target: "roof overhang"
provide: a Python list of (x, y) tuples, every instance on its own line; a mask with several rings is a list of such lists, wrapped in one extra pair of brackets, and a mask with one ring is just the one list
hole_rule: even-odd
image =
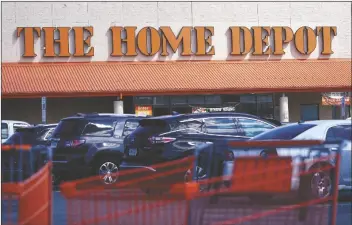
[(44, 96), (49, 97), (74, 97), (107, 96), (165, 95), (194, 94), (267, 93), (278, 92), (334, 92), (351, 91), (351, 59), (330, 59), (328, 60), (291, 60), (269, 61), (201, 61), (147, 62), (95, 62), (73, 63), (2, 63), (2, 98), (30, 98)]

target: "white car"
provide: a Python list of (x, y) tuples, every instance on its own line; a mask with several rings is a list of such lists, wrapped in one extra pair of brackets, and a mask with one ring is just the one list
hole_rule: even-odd
[(1, 140), (3, 144), (8, 138), (14, 134), (17, 128), (26, 127), (30, 126), (30, 124), (26, 122), (22, 121), (8, 120), (2, 120), (1, 123)]
[[(342, 148), (341, 157), (339, 185), (339, 189), (351, 189), (351, 151), (352, 129), (351, 121), (345, 120), (321, 120), (319, 121), (313, 121), (290, 124), (267, 131), (252, 138), (248, 141), (255, 140), (318, 140), (330, 142), (336, 142), (346, 140), (345, 144)], [(309, 151), (312, 149), (306, 148), (295, 148), (256, 149), (234, 149), (232, 150), (234, 157), (247, 156), (260, 156), (265, 157), (269, 155), (288, 156), (292, 157), (294, 165), (296, 165), (304, 160), (306, 166), (306, 170), (317, 168), (322, 165), (311, 161), (316, 157), (325, 155), (318, 151)], [(331, 173), (317, 172), (312, 175), (311, 180), (311, 188), (312, 194), (316, 197), (326, 197), (331, 193), (332, 183)], [(227, 182), (231, 179), (234, 164), (236, 161), (224, 162), (224, 168), (223, 175)], [(293, 168), (292, 183), (292, 189), (297, 190), (299, 186), (299, 168), (294, 166)], [(335, 147), (327, 148), (326, 156), (333, 154), (336, 149), (336, 144)], [(333, 160), (324, 163), (334, 164)]]

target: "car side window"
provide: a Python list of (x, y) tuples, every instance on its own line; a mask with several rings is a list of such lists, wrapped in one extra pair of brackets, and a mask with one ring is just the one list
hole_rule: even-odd
[(262, 133), (267, 130), (275, 128), (274, 127), (274, 126), (259, 120), (248, 118), (237, 118), (240, 128), (241, 131), (239, 132), (244, 136), (249, 137), (253, 137)]
[(329, 128), (326, 135), (326, 141), (338, 141), (347, 140), (351, 140), (352, 137), (351, 126), (335, 126), (330, 128)]
[(197, 120), (190, 120), (188, 121), (184, 121), (180, 122), (174, 130), (178, 131), (182, 133), (188, 133), (186, 134), (194, 133), (198, 133), (202, 132), (202, 128), (203, 124), (201, 121)]
[(6, 123), (1, 123), (1, 138), (3, 139), (7, 139), (9, 137), (9, 133), (8, 124)]
[(51, 129), (48, 129), (43, 138), (43, 140), (49, 140), (51, 137), (54, 131), (54, 128), (49, 128)]
[(97, 120), (99, 121), (90, 121), (85, 127), (83, 131), (83, 135), (88, 136), (107, 137), (113, 136), (112, 135), (113, 133), (114, 121), (110, 120), (105, 121), (101, 120)]
[(49, 128), (42, 130), (39, 135), (39, 140), (44, 140), (44, 141), (48, 140), (51, 136), (53, 132), (54, 128)]
[(126, 136), (133, 132), (139, 125), (139, 121), (137, 120), (126, 120), (125, 124), (124, 125), (122, 136)]
[(117, 121), (115, 126), (114, 133), (114, 137), (121, 137), (124, 129), (125, 124), (125, 120), (120, 121), (122, 120), (118, 121)]
[(227, 117), (229, 118), (223, 117), (225, 118), (217, 118), (213, 117), (215, 118), (205, 118), (204, 121), (204, 132), (211, 134), (215, 134), (234, 135), (238, 135), (238, 129), (236, 124), (233, 118)]

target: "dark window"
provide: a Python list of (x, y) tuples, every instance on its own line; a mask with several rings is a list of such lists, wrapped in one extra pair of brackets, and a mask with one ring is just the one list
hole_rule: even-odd
[(176, 104), (187, 104), (187, 96), (171, 96), (171, 104), (175, 105)]
[(135, 97), (135, 104), (140, 105), (152, 105), (153, 103), (153, 97), (148, 97), (143, 96), (139, 97)]
[(170, 109), (167, 107), (153, 107), (153, 116), (157, 116), (168, 115), (170, 114)]
[(205, 103), (205, 99), (204, 96), (199, 96), (195, 95), (193, 96), (188, 96), (188, 104), (197, 105), (203, 105)]
[(154, 98), (154, 105), (169, 105), (169, 96), (157, 96), (155, 97)]
[(337, 106), (335, 105), (333, 106), (332, 107), (332, 119), (343, 119), (351, 117), (350, 112), (350, 106), (345, 106), (345, 118), (342, 118), (341, 115), (341, 106)]
[(257, 115), (257, 108), (256, 99), (256, 95), (241, 95), (240, 98), (240, 104), (238, 106), (238, 111), (240, 112), (247, 113), (255, 115)]
[(192, 113), (192, 107), (187, 107), (189, 106), (185, 107), (176, 106), (171, 108), (171, 112), (176, 112), (180, 114), (185, 114)]
[(326, 141), (338, 141), (347, 140), (351, 140), (352, 136), (352, 126), (350, 125), (341, 125), (343, 126), (338, 126), (332, 127), (328, 129), (326, 137)]
[(235, 104), (240, 102), (240, 95), (221, 95), (222, 102), (227, 103)]
[(82, 134), (88, 136), (94, 136), (107, 137), (112, 136), (113, 132), (114, 125), (115, 125), (113, 120), (95, 120), (97, 121), (92, 120), (94, 121), (89, 121), (87, 125), (86, 125)]
[(137, 120), (127, 120), (124, 126), (123, 136), (126, 136), (133, 132), (139, 125), (139, 121)]
[(271, 94), (267, 95), (257, 95), (257, 116), (263, 117), (266, 118), (273, 118), (274, 115), (273, 114), (274, 109), (273, 104), (273, 99)]
[(263, 133), (258, 135), (251, 139), (252, 140), (290, 140), (294, 138), (307, 130), (316, 126), (317, 125), (311, 124), (295, 124), (293, 125), (285, 125), (281, 127), (278, 127), (272, 130)]
[(221, 105), (222, 101), (221, 103), (221, 97), (218, 95), (206, 95), (205, 98), (205, 104), (210, 105)]
[(79, 136), (81, 135), (84, 128), (87, 123), (88, 122), (82, 119), (67, 119), (59, 122), (59, 123), (55, 130), (54, 129), (53, 136), (54, 138), (58, 138), (64, 136), (66, 137), (71, 136), (69, 137), (75, 136)]
[(319, 120), (319, 105), (317, 104), (311, 104), (307, 105), (301, 105), (300, 107), (300, 111), (301, 119), (302, 121), (306, 121)]
[(264, 122), (258, 120), (246, 118), (238, 118), (238, 121), (241, 128), (241, 132), (243, 136), (249, 137), (253, 137), (266, 131), (274, 128), (274, 126)]
[(180, 132), (185, 133), (195, 133), (202, 132), (203, 123), (200, 121), (196, 120), (193, 120), (189, 121), (184, 121), (179, 123), (174, 130), (180, 130)]
[(234, 135), (238, 135), (238, 132), (236, 124), (234, 122), (233, 118), (207, 118), (205, 119), (204, 120), (204, 132), (211, 134), (217, 134)]
[(7, 123), (1, 123), (1, 138), (3, 139), (7, 139), (9, 134), (8, 125)]

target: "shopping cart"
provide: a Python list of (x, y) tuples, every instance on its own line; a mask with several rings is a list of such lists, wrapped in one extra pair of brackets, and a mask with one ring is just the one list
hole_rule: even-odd
[[(120, 172), (118, 182), (110, 185), (103, 184), (101, 177), (95, 177), (61, 184), (61, 190), (67, 201), (67, 224), (90, 224), (97, 225), (101, 224), (128, 225), (220, 225), (231, 224), (282, 225), (300, 224), (315, 225), (334, 224), (336, 217), (338, 175), (339, 171), (340, 144), (323, 144), (318, 141), (267, 141), (265, 142), (239, 142), (229, 143), (228, 148), (242, 154), (235, 157), (233, 168), (233, 174), (228, 177), (220, 176), (198, 179), (197, 172), (198, 154), (185, 158), (153, 166), (158, 172), (151, 174), (142, 169), (135, 169)], [(329, 174), (331, 194), (323, 197), (317, 197), (313, 195), (311, 182), (316, 173), (324, 173)], [(264, 147), (286, 152), (286, 156), (276, 156), (268, 157), (256, 156), (252, 153)], [(194, 180), (190, 181), (184, 179), (185, 172), (192, 168)], [(222, 183), (226, 180), (232, 181), (230, 186), (212, 185)], [(337, 149), (334, 153), (328, 149)], [(200, 188), (205, 185), (210, 188)]]

